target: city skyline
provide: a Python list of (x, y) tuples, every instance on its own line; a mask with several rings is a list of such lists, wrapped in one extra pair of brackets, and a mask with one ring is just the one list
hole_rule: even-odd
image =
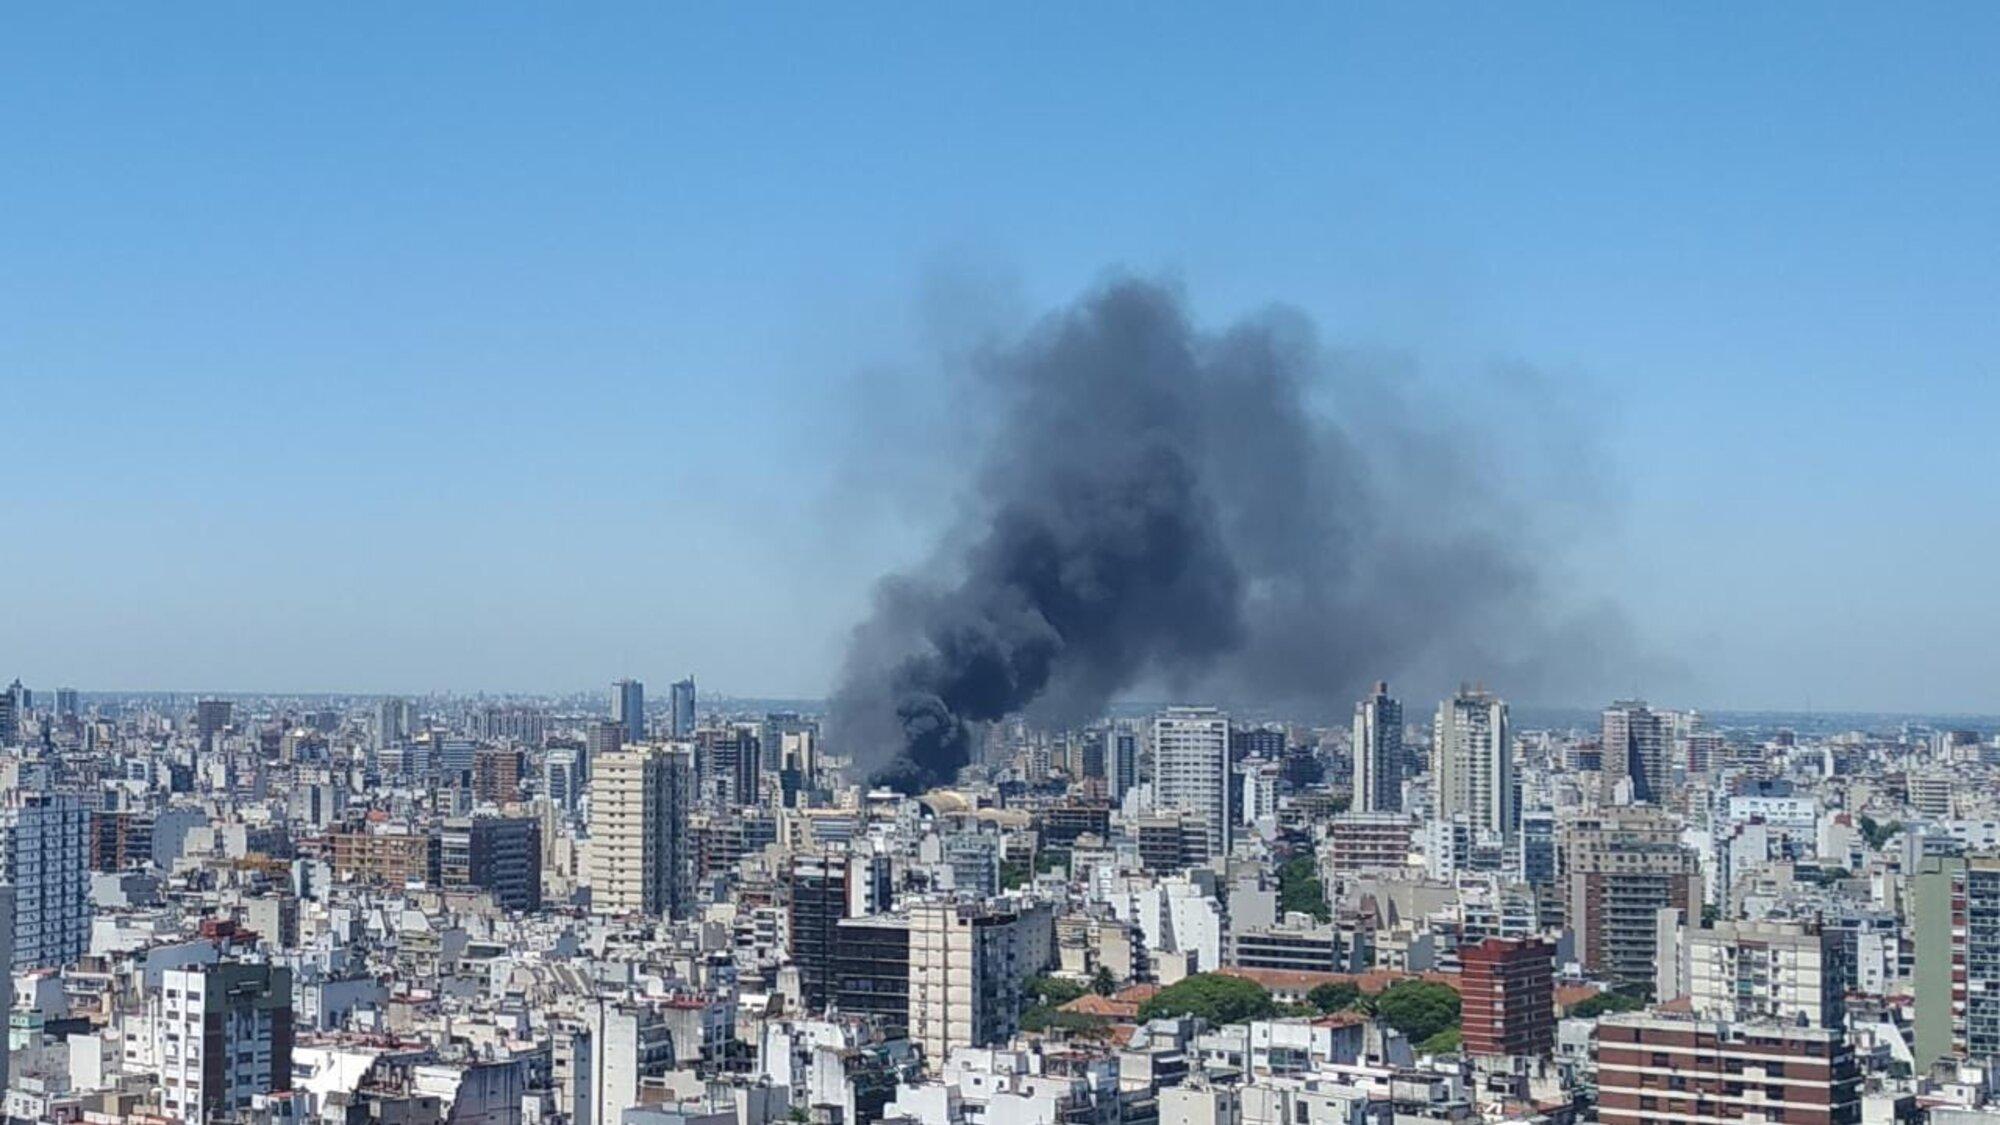
[(403, 13), (323, 26), (306, 17), (23, 12), (0, 51), (13, 91), (0, 115), (32, 175), (3, 189), (0, 361), (18, 375), (9, 451), (22, 472), (0, 563), (17, 588), (9, 677), (140, 689), (509, 690), (695, 667), (730, 690), (815, 698), (828, 692), (878, 578), (923, 560), (966, 485), (936, 352), (1074, 300), (1112, 274), (1172, 280), (1207, 328), (1284, 304), (1316, 320), (1329, 348), (1379, 359), (1423, 401), (1470, 399), (1500, 410), (1495, 440), (1529, 434), (1534, 541), (1563, 546), (1559, 583), (1669, 671), (1511, 695), (1587, 707), (1619, 693), (1711, 699), (1717, 707), (1987, 712), (1986, 640), (2000, 627), (1978, 564), (2000, 541), (1982, 428), (1993, 401), (1991, 134), (1984, 61), (1968, 51), (2000, 17), (1972, 8), (1917, 21), (1853, 11), (1801, 42), (1793, 15), (1692, 5), (1621, 13), (1187, 13), (1140, 27), (1106, 13), (1064, 13), (1053, 48), (1038, 15), (930, 13), (866, 31), (830, 14), (623, 13), (599, 25), (512, 11), (471, 35), (453, 12)]

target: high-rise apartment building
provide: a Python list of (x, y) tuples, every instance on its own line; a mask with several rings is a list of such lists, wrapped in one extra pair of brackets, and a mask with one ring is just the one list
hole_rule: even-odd
[(1605, 1125), (1726, 1125), (1733, 1122), (1781, 1122), (1785, 1125), (1857, 1125), (1861, 1120), (1861, 1073), (1844, 1032), (1770, 1021), (1732, 1022), (1656, 1012), (1607, 1015), (1598, 1024), (1595, 1050), (1598, 1093), (1597, 1119)]
[(18, 679), (7, 689), (0, 692), (0, 747), (18, 745), (21, 740), (21, 733), (24, 716)]
[(1400, 703), (1388, 694), (1388, 683), (1378, 681), (1372, 694), (1356, 704), (1351, 743), (1352, 771), (1352, 810), (1359, 812), (1401, 812), (1402, 806), (1403, 715)]
[(1601, 713), (1602, 766), (1608, 782), (1615, 784), (1622, 781), (1629, 785), (1631, 802), (1652, 805), (1662, 802), (1671, 790), (1672, 715), (1651, 710), (1643, 700), (1616, 701)]
[(387, 697), (378, 701), (374, 731), (376, 751), (410, 740), (414, 732), (417, 718), (414, 705), (410, 700), (394, 697)]
[(833, 1006), (843, 1015), (862, 1015), (877, 1020), (891, 1039), (907, 1034), (910, 995), (909, 918), (891, 915), (843, 918), (833, 927)]
[(585, 732), (585, 752), (580, 764), (583, 776), (587, 779), (592, 775), (596, 761), (601, 757), (617, 752), (627, 744), (626, 729), (623, 724), (610, 720), (600, 720), (587, 725)]
[(77, 689), (64, 687), (55, 691), (55, 713), (58, 720), (72, 720), (80, 717), (80, 697)]
[(1104, 748), (1107, 794), (1113, 805), (1121, 805), (1129, 791), (1137, 785), (1139, 777), (1140, 740), (1138, 731), (1128, 722), (1121, 721), (1110, 726), (1104, 733)]
[(91, 840), (91, 814), (78, 794), (14, 790), (0, 814), (0, 852), (4, 852), (5, 881), (14, 887), (12, 969), (60, 968), (89, 950), (91, 922), (89, 891)]
[(611, 688), (611, 720), (622, 727), (624, 741), (628, 743), (638, 743), (646, 740), (647, 734), (644, 707), (644, 687), (640, 681), (632, 679), (622, 679), (614, 682)]
[(1914, 980), (1916, 1008), (1913, 1047), (1918, 1067), (1926, 1069), (1947, 1056), (1961, 1056), (1988, 1065), (2000, 1060), (2000, 854), (1980, 853), (1959, 857), (1921, 857), (1914, 882), (1909, 924), (1915, 938)]
[(532, 817), (477, 816), (446, 820), (440, 838), (440, 883), (446, 887), (474, 887), (487, 890), (502, 909), (529, 912), (539, 909), (541, 902), (541, 833), (539, 823)]
[(1518, 827), (1517, 792), (1515, 783), (1507, 704), (1495, 695), (1467, 687), (1439, 705), (1433, 726), (1432, 773), (1437, 817), (1447, 819), (1463, 815), (1470, 826), (1511, 841)]
[[(974, 904), (930, 901), (913, 906), (909, 916), (908, 939), (909, 978), (908, 1031), (910, 1040), (922, 1049), (927, 1066), (939, 1067), (954, 1048), (1002, 1044), (1015, 1033), (1020, 1005), (1019, 991), (1027, 976), (1041, 967), (1025, 964), (1017, 915)], [(1226, 755), (1226, 726), (1223, 735)]]
[(502, 805), (518, 801), (521, 795), (522, 753), (516, 749), (504, 747), (477, 747), (472, 756), (471, 784), (475, 800), (482, 803)]
[(326, 833), (325, 840), (327, 859), (336, 881), (365, 883), (399, 888), (411, 886), (433, 886), (438, 882), (440, 858), (439, 837), (428, 832), (414, 831), (403, 825), (358, 825)]
[(549, 802), (565, 813), (575, 813), (579, 807), (584, 784), (580, 763), (583, 753), (575, 747), (564, 746), (550, 749), (543, 760), (543, 794)]
[(836, 964), (840, 939), (838, 925), (844, 919), (869, 916), (888, 907), (891, 890), (888, 856), (835, 850), (803, 853), (794, 856), (788, 879), (791, 956), (799, 971), (802, 1002), (809, 1013), (820, 1013), (834, 998), (837, 983)]
[(1229, 727), (1228, 716), (1216, 708), (1184, 707), (1166, 709), (1155, 716), (1151, 725), (1155, 804), (1161, 809), (1196, 814), (1204, 828), (1208, 858), (1228, 856), (1231, 846)]
[(1555, 814), (1546, 808), (1522, 812), (1521, 831), (1517, 843), (1516, 870), (1521, 881), (1533, 886), (1552, 886), (1557, 882), (1558, 866), (1558, 827)]
[(218, 735), (230, 726), (233, 720), (233, 702), (226, 700), (209, 699), (197, 701), (196, 734), (203, 748), (212, 748)]
[(1539, 1056), (1549, 1054), (1554, 1044), (1553, 946), (1540, 940), (1491, 937), (1459, 950), (1462, 1035), (1464, 1049), (1468, 1054), (1494, 1056)]
[(738, 723), (722, 728), (713, 727), (697, 731), (695, 737), (701, 798), (719, 809), (738, 809), (755, 803), (759, 792), (761, 749), (758, 724)]
[(1683, 926), (1699, 916), (1702, 883), (1697, 853), (1681, 845), (1679, 824), (1672, 816), (1654, 808), (1612, 808), (1600, 814), (1577, 817), (1568, 824), (1565, 840), (1565, 913), (1577, 940), (1579, 958), (1588, 970), (1623, 982), (1653, 982), (1660, 949), (1660, 911), (1672, 908)]
[(692, 904), (693, 857), (687, 824), (692, 807), (692, 765), (685, 751), (665, 746), (644, 745), (620, 749), (593, 761), (589, 786), (590, 813), (587, 870), (593, 912), (614, 915), (633, 914), (683, 916)]
[(672, 684), (670, 690), (670, 726), (672, 739), (683, 740), (692, 738), (696, 727), (696, 689), (694, 677), (690, 676)]
[(164, 971), (160, 991), (152, 1001), (156, 1007), (154, 1052), (160, 1066), (162, 1103), (167, 1115), (191, 1124), (248, 1114), (254, 1097), (291, 1089), (294, 1032), (291, 969), (267, 965), (224, 963)]
[(816, 764), (812, 759), (818, 748), (819, 723), (790, 710), (766, 713), (758, 731), (761, 768), (767, 772), (781, 774), (794, 771), (802, 778), (809, 777)]
[(1812, 922), (1774, 921), (1743, 921), (1685, 930), (1688, 994), (1694, 1014), (1709, 1018), (1733, 1021), (1768, 1019), (1803, 1026), (1839, 1029), (1845, 1027), (1843, 953), (1836, 934)]

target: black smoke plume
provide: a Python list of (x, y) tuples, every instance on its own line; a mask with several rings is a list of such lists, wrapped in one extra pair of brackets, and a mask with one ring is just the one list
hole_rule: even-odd
[(1183, 690), (1197, 685), (1239, 699), (1333, 703), (1372, 679), (1450, 661), (1434, 675), (1526, 676), (1540, 658), (1517, 653), (1561, 641), (1545, 623), (1534, 552), (1509, 535), (1507, 511), (1465, 431), (1413, 413), (1375, 366), (1325, 353), (1301, 315), (1275, 311), (1213, 335), (1196, 329), (1173, 289), (1132, 279), (1107, 285), (1013, 340), (982, 349), (973, 363), (996, 400), (969, 507), (935, 574), (886, 579), (870, 619), (857, 629), (833, 708), (834, 736), (876, 782), (909, 792), (952, 781), (983, 725), (1020, 712), (1062, 723), (1094, 718), (1114, 695), (1143, 682)]

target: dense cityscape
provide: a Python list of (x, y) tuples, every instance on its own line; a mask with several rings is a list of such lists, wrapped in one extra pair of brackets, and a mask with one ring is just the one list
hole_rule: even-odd
[(2000, 4), (1462, 3), (430, 3), (12, 4), (0, 16), (0, 425), (7, 473), (0, 510), (0, 961), (9, 966), (0, 1125), (2000, 1125), (2000, 700), (1995, 693), (2000, 537)]
[(1415, 1125), (1420, 1122), (1975, 1123), (2000, 1118), (2000, 800), (2000, 737), (1948, 721), (1714, 716), (1626, 699), (1566, 727), (1526, 727), (1498, 693), (1469, 685), (1433, 705), (1376, 685), (1343, 723), (1311, 726), (1197, 706), (1130, 707), (1078, 730), (990, 723), (953, 784), (907, 794), (859, 775), (813, 705), (705, 699), (690, 676), (655, 694), (632, 678), (586, 698), (128, 696), (12, 685), (0, 698), (4, 932), (14, 981), (6, 1060), (8, 1119), (18, 1122), (463, 1122), (481, 1125), (866, 1125)]

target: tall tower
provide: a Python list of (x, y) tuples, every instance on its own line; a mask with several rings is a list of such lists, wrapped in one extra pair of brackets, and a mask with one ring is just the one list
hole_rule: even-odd
[(1671, 722), (1668, 715), (1652, 711), (1644, 700), (1616, 701), (1602, 712), (1602, 740), (1603, 768), (1608, 779), (1629, 779), (1632, 803), (1657, 804), (1671, 788), (1670, 771)]
[(695, 728), (696, 690), (694, 677), (690, 676), (672, 684), (670, 691), (670, 718), (672, 739), (681, 740), (692, 738)]
[(1491, 693), (1464, 686), (1455, 696), (1440, 703), (1434, 723), (1433, 743), (1435, 802), (1441, 819), (1462, 814), (1473, 827), (1490, 831), (1511, 841), (1518, 827), (1507, 704)]
[(1107, 782), (1110, 797), (1114, 804), (1122, 803), (1126, 795), (1138, 782), (1139, 760), (1139, 734), (1127, 721), (1121, 721), (1112, 725), (1106, 733)]
[(212, 749), (216, 738), (222, 731), (230, 726), (233, 720), (233, 705), (229, 700), (211, 699), (197, 701), (197, 734), (203, 749)]
[(14, 896), (12, 967), (16, 971), (39, 968), (59, 968), (89, 951), (92, 912), (89, 894), (90, 814), (82, 799), (74, 793), (39, 792), (16, 789), (5, 807), (0, 809), (0, 860), (4, 861), (5, 881), (12, 885)]
[(684, 916), (692, 898), (692, 852), (686, 823), (692, 810), (692, 763), (688, 752), (661, 746), (632, 746), (605, 755), (592, 761), (590, 772), (590, 827), (587, 869), (592, 892), (592, 910), (597, 913)]
[(642, 682), (632, 679), (621, 679), (613, 683), (611, 689), (611, 708), (612, 720), (623, 727), (626, 743), (638, 743), (646, 740), (646, 727), (644, 711), (644, 688)]
[(375, 729), (375, 745), (378, 752), (408, 740), (414, 731), (416, 718), (414, 705), (408, 700), (395, 697), (387, 697), (378, 702)]
[(1356, 704), (1351, 745), (1352, 757), (1352, 809), (1361, 812), (1400, 812), (1402, 807), (1403, 712), (1400, 703), (1388, 694), (1386, 682), (1377, 681), (1373, 694)]
[(1152, 726), (1155, 797), (1158, 807), (1197, 814), (1204, 827), (1209, 858), (1227, 856), (1232, 846), (1230, 799), (1229, 723), (1227, 714), (1215, 708), (1169, 708), (1155, 716)]

